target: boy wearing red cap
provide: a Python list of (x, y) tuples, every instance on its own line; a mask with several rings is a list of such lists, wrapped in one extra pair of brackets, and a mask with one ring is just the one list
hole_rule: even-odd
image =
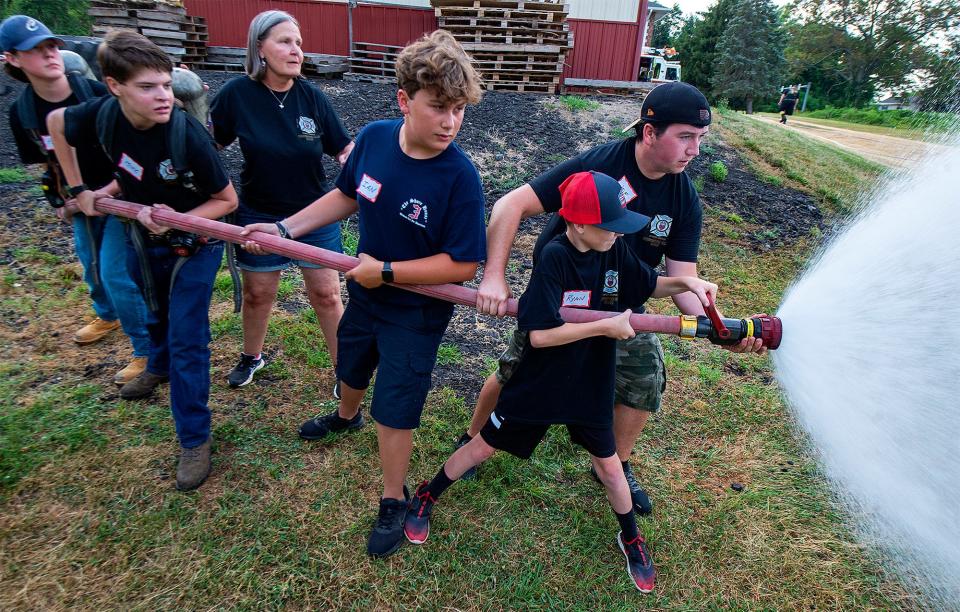
[(502, 390), (495, 409), (480, 434), (456, 451), (430, 482), (422, 482), (411, 500), (403, 529), (409, 541), (419, 545), (427, 539), (432, 508), (439, 496), (468, 470), (490, 458), (498, 449), (528, 459), (552, 424), (566, 424), (571, 441), (587, 449), (622, 529), (616, 541), (627, 558), (627, 569), (633, 583), (643, 593), (652, 591), (656, 573), (643, 537), (638, 533), (630, 492), (616, 450), (612, 417), (616, 341), (636, 335), (629, 322), (630, 309), (610, 318), (584, 323), (564, 323), (560, 313), (561, 306), (620, 312), (624, 305), (642, 304), (648, 297), (666, 297), (691, 290), (705, 306), (716, 295), (717, 286), (694, 277), (662, 277), (637, 257), (618, 237), (644, 229), (651, 219), (621, 206), (619, 182), (598, 172), (578, 172), (561, 184), (562, 204), (559, 213), (566, 221), (566, 231), (545, 245), (519, 304), (518, 326), (523, 339), (523, 358)]

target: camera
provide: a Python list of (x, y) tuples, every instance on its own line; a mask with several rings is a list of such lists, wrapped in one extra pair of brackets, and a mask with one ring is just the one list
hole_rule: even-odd
[(59, 177), (52, 171), (48, 169), (43, 174), (41, 178), (41, 188), (44, 196), (48, 203), (54, 208), (62, 208), (66, 203), (60, 192), (60, 184)]
[(174, 254), (180, 257), (189, 257), (195, 254), (206, 242), (206, 238), (195, 234), (178, 230), (170, 230), (167, 235), (167, 241), (169, 246)]

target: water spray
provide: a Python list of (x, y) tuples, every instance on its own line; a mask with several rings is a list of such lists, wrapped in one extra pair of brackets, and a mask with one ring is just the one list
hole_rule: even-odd
[[(770, 316), (736, 319), (720, 318), (714, 304), (706, 309), (707, 316), (674, 316), (643, 313), (631, 314), (630, 322), (635, 331), (675, 335), (685, 339), (704, 338), (715, 344), (732, 345), (747, 337), (760, 337), (767, 348), (775, 349), (779, 346), (782, 334), (780, 318)], [(257, 243), (266, 251), (295, 259), (307, 261), (344, 272), (354, 268), (360, 262), (357, 258), (262, 232), (254, 232), (247, 236), (240, 235), (241, 227), (165, 209), (153, 209), (151, 215), (155, 223), (168, 227), (240, 244), (250, 241)], [(398, 288), (474, 308), (478, 299), (476, 290), (454, 284), (434, 285), (397, 284)], [(142, 205), (109, 198), (101, 198), (94, 205), (100, 212), (135, 219)], [(561, 307), (560, 314), (565, 321), (574, 323), (587, 322), (616, 316), (620, 313)], [(507, 315), (517, 317), (517, 299), (510, 298), (507, 304)]]

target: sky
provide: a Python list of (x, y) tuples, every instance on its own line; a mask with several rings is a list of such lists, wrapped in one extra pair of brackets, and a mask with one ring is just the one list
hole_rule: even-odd
[[(660, 4), (668, 7), (672, 7), (674, 3), (678, 3), (683, 11), (685, 16), (700, 12), (706, 11), (709, 6), (715, 2), (715, 0), (655, 0)], [(779, 6), (787, 3), (788, 0), (774, 0), (774, 4)]]

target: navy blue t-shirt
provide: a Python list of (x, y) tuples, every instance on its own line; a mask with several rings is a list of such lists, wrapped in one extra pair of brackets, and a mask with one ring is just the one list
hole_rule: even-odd
[[(615, 340), (604, 336), (596, 336), (563, 345), (539, 348), (526, 346), (522, 359), (501, 392), (496, 410), (498, 415), (518, 422), (540, 424), (573, 424), (590, 427), (607, 427), (612, 425), (612, 407), (614, 402)], [(525, 331), (552, 329), (564, 324), (558, 310), (562, 306), (621, 312), (632, 305), (644, 304), (656, 288), (657, 273), (637, 257), (620, 237), (607, 252), (592, 251), (581, 252), (572, 245), (565, 234), (560, 234), (544, 247), (526, 290), (519, 300), (519, 329)]]
[[(621, 182), (621, 199), (629, 209), (652, 218), (650, 225), (639, 232), (623, 236), (623, 240), (647, 265), (656, 268), (665, 256), (675, 261), (697, 262), (702, 225), (702, 208), (698, 194), (686, 173), (668, 174), (657, 180), (648, 179), (639, 171), (635, 155), (636, 137), (631, 137), (593, 148), (557, 165), (529, 182), (546, 212), (557, 212), (561, 206), (560, 185), (573, 173), (592, 170), (604, 173)], [(534, 251), (534, 263), (538, 260), (540, 249), (555, 236), (565, 231), (565, 222), (555, 214), (539, 236)]]
[[(359, 204), (359, 234), (358, 253), (366, 253), (381, 261), (406, 261), (446, 253), (456, 262), (481, 262), (485, 256), (484, 197), (480, 178), (471, 161), (455, 143), (431, 159), (415, 159), (405, 154), (398, 143), (403, 119), (371, 122), (357, 135), (355, 147), (336, 181), (336, 187)], [(351, 300), (372, 308), (377, 315), (401, 324), (420, 328), (439, 329), (445, 327), (454, 309), (451, 303), (389, 286), (367, 289), (350, 280), (347, 284)]]
[[(112, 167), (121, 187), (124, 200), (147, 205), (158, 203), (166, 204), (178, 212), (186, 212), (207, 201), (212, 194), (218, 193), (229, 185), (229, 178), (208, 132), (197, 120), (187, 114), (185, 131), (187, 162), (200, 193), (184, 188), (180, 183), (170, 161), (167, 132), (170, 123), (157, 124), (146, 130), (137, 130), (120, 111), (113, 134)], [(65, 135), (68, 143), (77, 148), (88, 147), (93, 143), (99, 148), (96, 120), (100, 106), (112, 98), (104, 97), (69, 108), (65, 114)], [(98, 155), (106, 156), (100, 148)], [(178, 108), (173, 112), (184, 112)]]
[[(49, 113), (60, 108), (67, 108), (79, 104), (79, 98), (72, 92), (69, 97), (59, 102), (49, 102), (34, 94), (34, 99), (39, 131), (46, 154), (42, 152), (37, 144), (21, 123), (19, 113), (19, 98), (10, 106), (10, 125), (21, 161), (26, 164), (45, 163), (50, 159), (55, 161), (52, 142), (46, 124), (46, 118)], [(97, 189), (113, 181), (112, 167), (100, 152), (98, 143), (77, 149), (77, 158), (80, 170), (85, 182), (93, 188)], [(109, 94), (106, 86), (98, 81), (86, 79), (94, 96), (99, 97)]]
[[(327, 192), (322, 158), (324, 153), (334, 157), (350, 142), (350, 138), (325, 95), (315, 86), (302, 79), (295, 79), (292, 89), (282, 93), (273, 93), (262, 83), (242, 75), (226, 83), (214, 99), (211, 110), (215, 140), (224, 148), (238, 138), (244, 161), (241, 177), (240, 196), (244, 205), (258, 211), (280, 216), (291, 216)], [(281, 110), (277, 97), (284, 103)]]

